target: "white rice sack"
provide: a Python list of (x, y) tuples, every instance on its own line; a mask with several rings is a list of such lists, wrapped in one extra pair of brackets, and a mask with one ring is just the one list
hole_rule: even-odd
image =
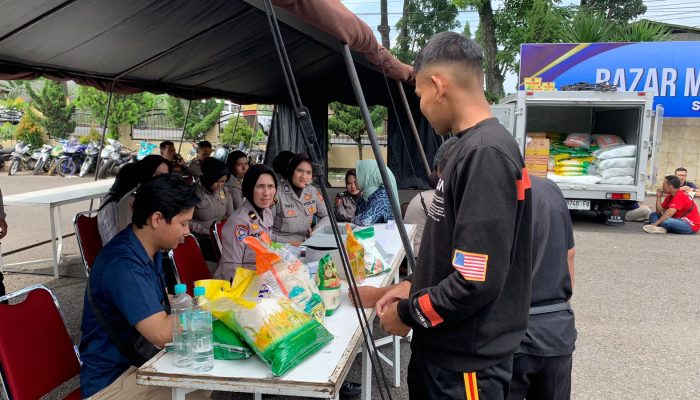
[(600, 160), (604, 160), (616, 158), (629, 157), (634, 157), (637, 152), (637, 145), (626, 145), (622, 146), (604, 149), (600, 149), (594, 152), (593, 151), (593, 156)]
[(552, 173), (548, 173), (547, 178), (557, 183), (582, 184), (595, 184), (599, 182), (602, 178), (600, 176), (592, 175), (566, 176), (562, 176)]
[(597, 172), (601, 175), (603, 179), (615, 177), (630, 176), (634, 175), (634, 168), (608, 168), (610, 169), (600, 170)]
[(634, 168), (636, 163), (636, 157), (623, 157), (621, 158), (616, 158), (600, 160), (597, 164), (597, 169), (602, 170), (612, 168)]
[(605, 178), (599, 181), (598, 183), (603, 184), (626, 185), (630, 185), (634, 184), (634, 177), (632, 176), (614, 176), (616, 177)]

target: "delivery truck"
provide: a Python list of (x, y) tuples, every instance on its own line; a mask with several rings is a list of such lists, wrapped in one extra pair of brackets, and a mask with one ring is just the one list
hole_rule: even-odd
[[(499, 104), (492, 107), (494, 114), (514, 136), (524, 156), (530, 175), (546, 176), (556, 182), (562, 191), (570, 210), (596, 211), (609, 224), (623, 224), (625, 211), (635, 202), (644, 200), (647, 188), (654, 187), (656, 179), (656, 156), (661, 141), (663, 117), (663, 106), (653, 107), (653, 93), (640, 92), (565, 91), (521, 91), (507, 97)], [(571, 134), (591, 135), (591, 150), (600, 142), (601, 148), (591, 152), (589, 157), (566, 159), (567, 154), (560, 154), (570, 150), (561, 142)], [(579, 164), (584, 172), (568, 166)], [(579, 157), (583, 154), (573, 154)]]

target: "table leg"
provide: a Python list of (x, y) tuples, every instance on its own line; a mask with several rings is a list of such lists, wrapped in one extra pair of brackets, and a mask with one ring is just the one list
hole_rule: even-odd
[(172, 400), (185, 400), (187, 394), (192, 392), (196, 389), (184, 388), (172, 388)]
[[(59, 271), (58, 266), (59, 262), (58, 253), (58, 246), (56, 238), (56, 228), (55, 215), (55, 211), (54, 207), (49, 207), (50, 219), (50, 225), (51, 241), (52, 245), (53, 255), (52, 254), (53, 259), (54, 275), (57, 280), (59, 276)], [(59, 225), (60, 228), (60, 222)]]
[[(401, 364), (400, 357), (401, 359), (400, 348), (400, 342), (401, 338), (398, 336), (393, 336), (394, 355), (393, 360), (394, 383), (394, 387), (400, 387), (401, 379)], [(397, 273), (394, 278), (394, 283), (398, 284), (400, 281), (399, 273)]]
[(57, 225), (57, 237), (58, 243), (57, 254), (57, 258), (58, 264), (60, 264), (62, 256), (63, 243), (62, 224), (62, 219), (61, 206), (56, 207)]
[(369, 357), (369, 353), (366, 345), (363, 345), (362, 352), (362, 379), (361, 400), (371, 400), (372, 396), (372, 382), (371, 361)]

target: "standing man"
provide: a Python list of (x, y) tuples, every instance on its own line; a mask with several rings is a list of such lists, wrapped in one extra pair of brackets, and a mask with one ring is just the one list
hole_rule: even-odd
[(396, 286), (377, 302), (376, 308), (384, 331), (404, 337), (413, 328), (412, 353), (408, 373), (410, 399), (448, 399), (491, 400), (508, 398), (514, 355), (526, 331), (531, 291), (531, 214), (530, 181), (519, 149), (512, 135), (493, 117), (483, 91), (483, 51), (474, 41), (454, 32), (443, 32), (432, 37), (416, 58), (414, 69), (421, 110), (438, 134), (455, 133), (459, 138), (437, 187), (430, 209), (415, 273), (410, 280)]
[(191, 161), (188, 166), (191, 176), (197, 179), (202, 176), (201, 164), (204, 160), (210, 157), (213, 151), (213, 146), (209, 141), (203, 140), (205, 141), (200, 141), (197, 145), (197, 154), (196, 158)]
[(515, 355), (509, 400), (537, 399), (542, 400), (570, 400), (571, 386), (572, 356), (577, 335), (573, 311), (568, 303), (572, 295), (574, 275), (574, 240), (571, 219), (564, 197), (555, 183), (549, 180), (532, 176), (533, 262), (532, 295), (527, 332)]
[[(2, 193), (0, 190), (0, 241), (6, 236), (8, 227), (6, 220), (6, 215), (4, 209), (3, 199), (2, 197)], [(3, 282), (4, 277), (1, 271), (0, 274), (0, 298), (6, 294), (6, 290)]]
[(160, 143), (160, 154), (170, 162), (171, 166), (171, 171), (174, 173), (185, 175), (188, 171), (186, 163), (180, 154), (176, 152), (175, 144), (171, 141), (167, 140)]

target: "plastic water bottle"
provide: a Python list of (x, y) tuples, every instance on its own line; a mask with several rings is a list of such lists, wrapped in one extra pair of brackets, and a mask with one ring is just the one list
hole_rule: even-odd
[(173, 318), (173, 338), (174, 362), (177, 367), (188, 367), (192, 365), (192, 354), (189, 337), (190, 337), (190, 315), (192, 311), (192, 298), (186, 292), (186, 284), (179, 284), (175, 286), (175, 295), (171, 301), (171, 310)]
[(190, 330), (193, 359), (193, 370), (198, 373), (207, 372), (213, 369), (214, 365), (214, 360), (212, 334), (212, 316), (210, 311), (206, 307), (207, 299), (204, 297), (205, 293), (205, 287), (194, 287), (194, 294), (193, 309), (191, 319), (191, 332)]

